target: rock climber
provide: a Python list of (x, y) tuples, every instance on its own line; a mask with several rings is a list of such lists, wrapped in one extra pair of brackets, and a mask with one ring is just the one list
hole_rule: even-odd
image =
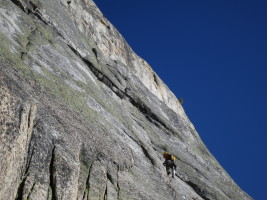
[(171, 172), (172, 175), (172, 178), (174, 178), (176, 170), (176, 164), (174, 162), (176, 158), (174, 158), (176, 157), (172, 155), (167, 152), (165, 152), (164, 151), (163, 156), (165, 159), (164, 163), (163, 164), (165, 167), (166, 165), (166, 171), (168, 176)]

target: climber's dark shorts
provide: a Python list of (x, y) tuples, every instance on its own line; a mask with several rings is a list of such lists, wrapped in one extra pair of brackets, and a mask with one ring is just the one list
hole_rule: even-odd
[(172, 177), (176, 176), (175, 175), (175, 172), (176, 166), (173, 161), (169, 160), (167, 160), (166, 163), (166, 170), (168, 175), (172, 173)]

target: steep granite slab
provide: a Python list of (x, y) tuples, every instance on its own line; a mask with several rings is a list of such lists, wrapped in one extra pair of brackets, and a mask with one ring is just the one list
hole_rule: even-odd
[[(48, 0), (44, 1), (34, 0), (0, 0), (0, 98), (1, 102), (0, 107), (1, 136), (0, 145), (0, 199), (108, 199), (167, 199), (252, 199), (239, 188), (208, 151), (174, 95), (153, 71), (149, 65), (134, 53), (124, 39), (102, 14), (91, 0)], [(172, 180), (165, 176), (162, 155), (164, 151), (172, 152), (177, 158), (177, 177)]]

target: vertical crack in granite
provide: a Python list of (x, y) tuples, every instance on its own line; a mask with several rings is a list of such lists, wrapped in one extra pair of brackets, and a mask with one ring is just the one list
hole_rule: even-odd
[(96, 59), (98, 56), (96, 48), (92, 48), (93, 54), (94, 52)]
[(191, 181), (185, 181), (188, 185), (192, 187), (195, 192), (205, 200), (212, 200), (210, 198), (206, 197), (206, 193), (205, 195), (206, 192), (202, 189), (201, 189), (199, 185), (196, 184)]
[(25, 184), (26, 176), (24, 176), (21, 178), (21, 182), (20, 183), (17, 191), (15, 200), (23, 200), (23, 189)]
[[(105, 185), (105, 189), (104, 196), (103, 200), (107, 200), (108, 198), (108, 182), (109, 178), (108, 175), (108, 171), (106, 174), (106, 177), (107, 175), (106, 180), (107, 180)], [(100, 199), (101, 199), (101, 198), (100, 197)]]
[(154, 159), (150, 154), (146, 148), (142, 145), (141, 146), (141, 147), (146, 157), (148, 158), (152, 165), (155, 165), (155, 160)]
[(55, 145), (52, 149), (51, 156), (51, 158), (49, 166), (49, 186), (51, 189), (51, 197), (52, 199), (50, 200), (54, 200), (58, 199), (56, 197), (56, 184), (54, 174), (54, 167), (55, 151)]
[[(28, 194), (26, 199), (30, 199), (29, 198), (33, 191), (36, 183), (35, 184), (35, 181), (30, 189), (29, 194)], [(25, 198), (24, 197), (24, 199), (25, 199)]]
[(110, 173), (108, 171), (107, 173), (107, 180), (109, 180), (112, 184), (116, 184), (115, 183)]
[(106, 185), (105, 193), (104, 196), (104, 200), (107, 200), (108, 196), (107, 198), (107, 192), (108, 186)]
[(88, 174), (86, 182), (86, 186), (83, 194), (83, 198), (81, 199), (86, 200), (90, 197), (88, 196), (89, 194), (90, 186), (90, 182), (89, 181), (92, 168), (93, 162), (89, 167)]

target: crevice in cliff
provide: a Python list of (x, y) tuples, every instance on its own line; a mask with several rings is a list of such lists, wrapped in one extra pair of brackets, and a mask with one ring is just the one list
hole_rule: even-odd
[(39, 11), (37, 5), (36, 6), (33, 2), (29, 1), (27, 5), (19, 0), (10, 0), (24, 12), (28, 15), (32, 14), (38, 18), (40, 20), (47, 25), (48, 25), (48, 21), (47, 23), (42, 17), (42, 15)]
[(21, 181), (18, 188), (15, 200), (23, 200), (23, 190), (25, 185), (26, 177), (28, 176), (24, 175), (21, 177)]
[[(205, 200), (209, 200), (211, 199), (207, 197), (207, 194), (211, 194), (209, 193), (205, 190), (202, 189), (200, 185), (193, 182), (194, 181), (189, 180), (182, 175), (178, 175), (177, 173), (176, 177), (177, 175), (180, 179), (181, 180), (191, 187), (197, 194)], [(189, 166), (187, 167), (189, 167), (196, 171), (197, 174), (201, 175), (201, 177), (205, 178), (208, 182), (208, 178), (198, 169), (187, 162), (183, 161), (185, 160), (178, 159), (180, 158), (176, 156), (176, 157), (179, 161), (180, 162), (181, 162), (185, 164)]]
[(90, 181), (90, 176), (92, 168), (93, 163), (92, 163), (89, 168), (88, 173), (88, 174), (86, 182), (86, 186), (83, 194), (83, 198), (82, 199), (84, 200), (89, 199), (87, 198), (89, 194), (90, 184), (89, 179)]
[[(104, 22), (103, 19), (100, 19), (100, 22), (110, 30), (111, 29), (110, 25), (106, 24), (109, 22)], [(106, 17), (104, 15), (103, 16), (106, 20)]]
[[(28, 155), (26, 159), (25, 168), (25, 173), (24, 171), (25, 176), (27, 176), (29, 172), (30, 164), (32, 160), (34, 152), (34, 148), (32, 144), (33, 140), (32, 139), (32, 134), (30, 137), (28, 133), (27, 137), (27, 141), (29, 141), (28, 144), (30, 144), (26, 147), (28, 148), (27, 152), (28, 150), (27, 155)], [(28, 127), (32, 126), (30, 124), (30, 114), (29, 116), (28, 123)]]
[(51, 192), (52, 198), (51, 200), (56, 200), (56, 186), (54, 176), (54, 167), (55, 151), (55, 145), (52, 150), (51, 157), (51, 159), (49, 167), (50, 178), (49, 187), (51, 188)]
[[(20, 128), (19, 132), (23, 137), (21, 141), (24, 148), (25, 149), (20, 149), (24, 157), (23, 164), (20, 168), (20, 172), (21, 176), (19, 185), (17, 191), (16, 200), (20, 200), (23, 199), (23, 191), (25, 186), (25, 182), (28, 175), (29, 167), (28, 163), (28, 159), (31, 160), (33, 154), (26, 154), (29, 153), (29, 145), (31, 141), (32, 135), (32, 130), (36, 112), (36, 108), (34, 104), (33, 105), (28, 102), (27, 102), (22, 105), (20, 112)], [(26, 156), (26, 155), (31, 155), (27, 157)]]
[(138, 97), (136, 98), (132, 98), (126, 91), (126, 94), (125, 94), (129, 99), (132, 105), (136, 107), (140, 112), (144, 114), (147, 119), (152, 123), (158, 127), (162, 126), (166, 129), (170, 131), (173, 131), (163, 122), (162, 121), (157, 115), (152, 112), (150, 108), (148, 108)]
[[(29, 198), (33, 190), (36, 183), (34, 181), (31, 187), (30, 188), (26, 194), (24, 190), (25, 189), (26, 181), (28, 175), (26, 174), (24, 175), (23, 175), (21, 179), (21, 184), (20, 182), (19, 186), (16, 196), (15, 200), (24, 200)], [(28, 195), (27, 196), (27, 197), (24, 196)]]
[(107, 180), (106, 185), (104, 196), (104, 200), (107, 200), (107, 196), (108, 186), (108, 182)]
[(189, 180), (187, 181), (184, 180), (184, 182), (188, 184), (197, 194), (205, 200), (211, 200), (210, 198), (206, 197), (206, 191), (201, 189), (198, 185)]
[[(30, 196), (34, 189), (34, 187), (36, 183), (34, 182), (28, 194), (26, 199), (28, 200)], [(24, 199), (23, 198), (23, 200), (24, 200)]]
[(38, 122), (35, 122), (33, 126), (33, 129), (31, 137), (29, 143), (28, 151), (27, 156), (28, 154), (27, 159), (25, 173), (26, 174), (28, 174), (31, 162), (32, 162), (32, 159), (35, 152), (35, 134), (36, 128), (38, 124)]
[(141, 146), (141, 147), (145, 155), (150, 161), (152, 165), (155, 165), (155, 161), (152, 156), (151, 156), (146, 148), (142, 145)]
[(30, 155), (28, 159), (26, 164), (25, 175), (27, 176), (29, 172), (30, 164), (31, 163), (34, 152), (34, 148), (31, 152), (30, 148), (29, 151), (28, 155)]
[[(197, 168), (191, 164), (181, 159), (177, 156), (176, 157), (179, 161), (180, 162), (184, 163), (186, 165), (190, 168), (194, 170), (197, 174), (199, 174), (208, 181), (209, 179)], [(189, 154), (192, 156), (193, 156), (191, 153)]]
[(92, 48), (93, 54), (94, 52), (96, 59), (98, 56), (96, 48)]
[(27, 12), (23, 4), (20, 0), (11, 0), (12, 2), (26, 13), (27, 13)]
[[(67, 44), (67, 46), (71, 49), (73, 53), (77, 55), (88, 67), (98, 79), (98, 80), (102, 82), (112, 90), (116, 95), (122, 99), (125, 95), (125, 93), (118, 88), (112, 81), (99, 70), (94, 66), (94, 64), (87, 59), (80, 55), (80, 53), (74, 48), (71, 45)], [(97, 54), (96, 55), (97, 57)]]
[(108, 171), (107, 174), (107, 180), (109, 180), (112, 184), (116, 184), (115, 183), (113, 179), (112, 176)]
[(29, 5), (31, 6), (32, 10), (32, 11), (36, 11), (38, 9), (37, 4), (36, 6), (33, 2), (29, 1)]
[(42, 15), (39, 10), (37, 6), (37, 4), (36, 6), (33, 2), (29, 1), (29, 2), (31, 9), (27, 11), (29, 12), (26, 14), (31, 14), (31, 13), (35, 16), (41, 21), (45, 24), (48, 25), (49, 25), (49, 22), (48, 22), (42, 18)]
[[(106, 65), (109, 69), (109, 70), (114, 76), (118, 82), (122, 85), (125, 84), (122, 82), (122, 78), (118, 75), (118, 72), (116, 69), (115, 70), (113, 66), (107, 63)], [(126, 93), (127, 89), (126, 88), (124, 93)], [(124, 77), (125, 80), (128, 78)], [(114, 61), (115, 63), (117, 62), (115, 61)], [(116, 70), (117, 72), (115, 72)]]
[[(30, 188), (29, 192), (28, 190), (28, 193), (25, 194), (24, 191), (25, 193), (24, 189), (27, 176), (24, 176), (22, 181), (19, 186), (15, 200), (25, 200), (29, 199), (29, 198), (32, 193), (34, 189), (34, 187), (36, 183), (34, 182)], [(28, 195), (27, 196), (27, 197), (24, 196)]]
[(153, 77), (154, 81), (158, 87), (159, 83), (158, 78), (156, 74), (154, 72)]

